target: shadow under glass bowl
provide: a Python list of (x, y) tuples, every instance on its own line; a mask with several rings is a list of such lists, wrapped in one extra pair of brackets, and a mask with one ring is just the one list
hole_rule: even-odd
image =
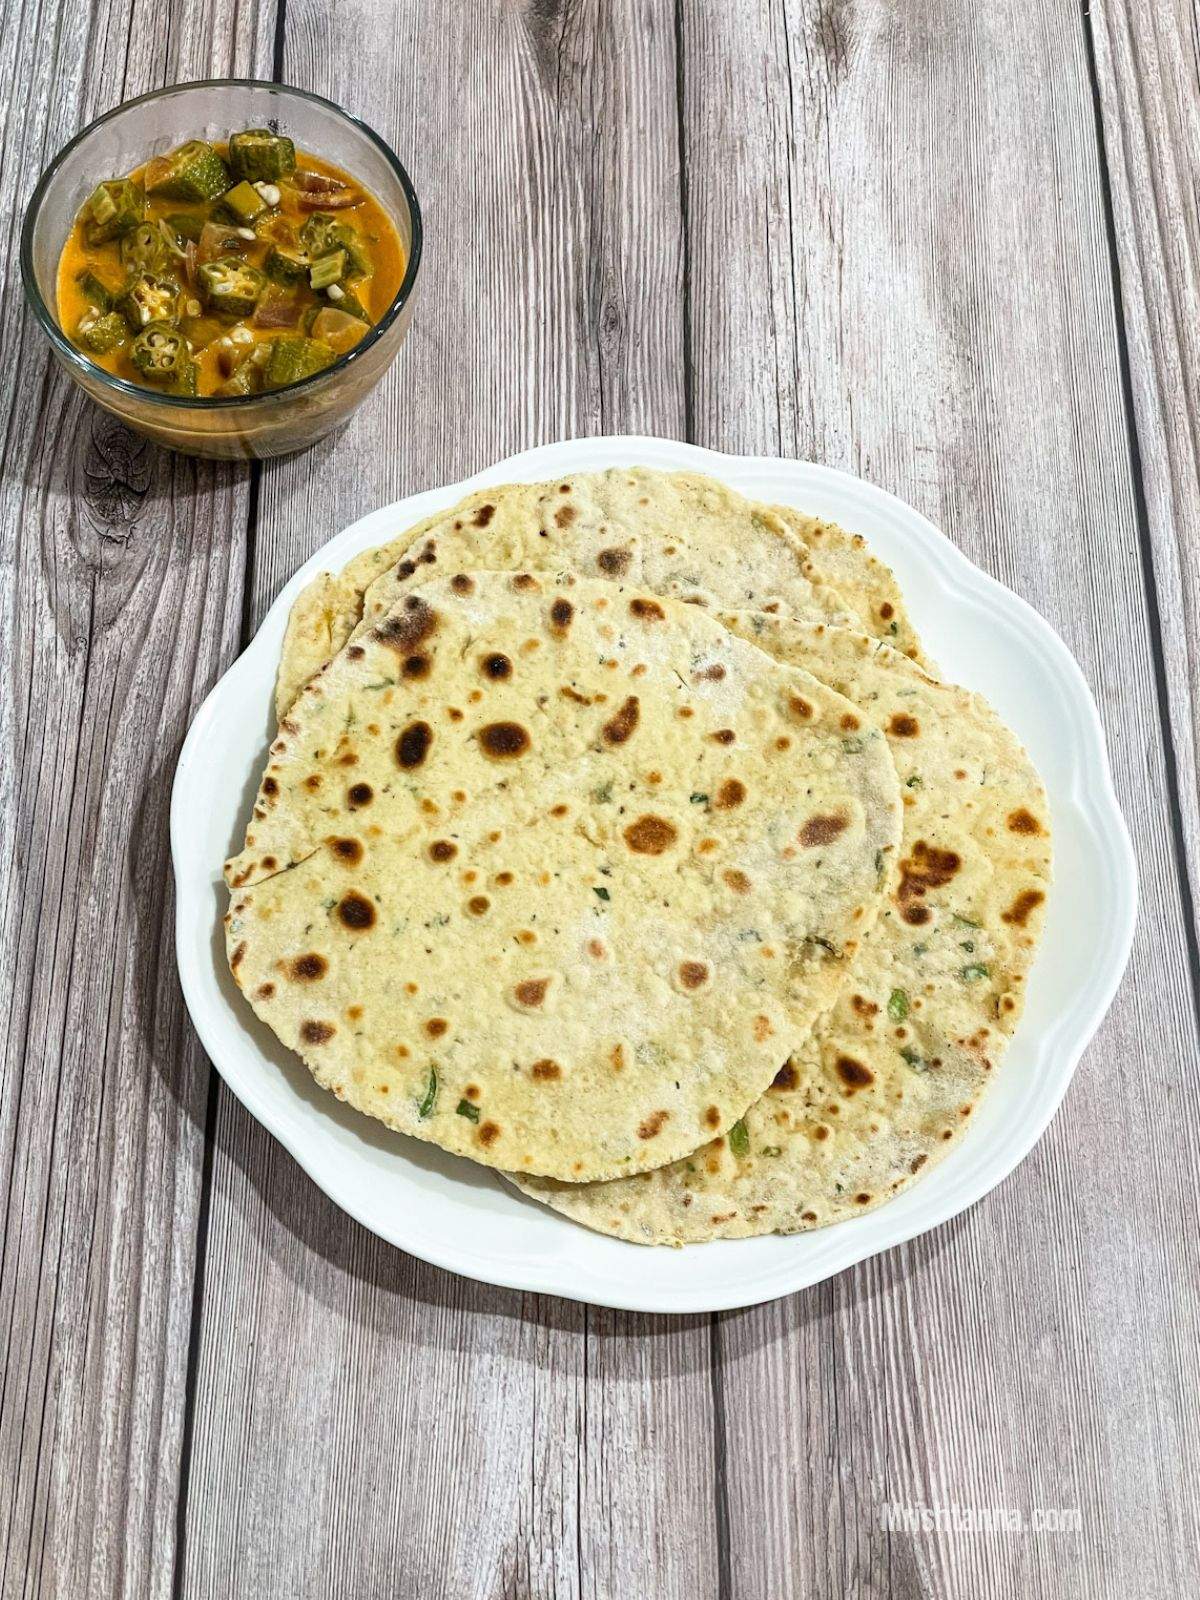
[[(185, 453), (220, 458), (264, 458), (306, 448), (341, 425), (381, 379), (407, 334), (422, 250), (421, 216), (413, 185), (396, 155), (375, 132), (328, 100), (302, 90), (262, 81), (221, 79), (170, 86), (125, 103), (95, 120), (60, 151), (41, 177), (27, 208), (21, 239), (21, 268), (25, 294), (61, 365), (85, 393), (124, 423), (160, 444)], [(385, 313), (357, 346), (319, 374), (279, 391), (233, 398), (176, 396), (137, 386), (99, 367), (65, 335), (58, 322), (56, 281), (60, 254), (81, 206), (102, 179), (124, 174), (192, 137), (224, 141), (232, 129), (268, 126), (290, 137), (298, 148), (342, 167), (369, 190), (395, 224), (407, 263), (400, 287)]]

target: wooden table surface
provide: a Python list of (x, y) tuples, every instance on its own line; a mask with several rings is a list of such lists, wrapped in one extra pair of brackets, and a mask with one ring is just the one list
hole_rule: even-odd
[[(0, 1594), (7, 1600), (273, 1600), (277, 1597), (644, 1600), (927, 1597), (1175, 1600), (1200, 1585), (1198, 946), (1200, 650), (1200, 201), (1199, 20), (1184, 0), (612, 0), (24, 0), (0, 28), (0, 393), (4, 581), (0, 591), (3, 1065), (0, 1069)], [(1054, 1124), (1015, 1177), (953, 1224), (809, 1291), (746, 1313), (658, 1320), (482, 1287), (407, 1258), (341, 1215), (222, 1087), (191, 1033), (174, 970), (166, 801), (188, 720), (298, 563), (361, 512), (556, 437), (625, 430), (826, 462), (866, 476), (917, 506), (1060, 630), (1096, 692), (1139, 861), (1142, 911), (1131, 971)], [(274, 78), (329, 94), (380, 128), (410, 167), (428, 219), (424, 281), (408, 346), (348, 433), (303, 457), (251, 468), (175, 460), (121, 431), (66, 384), (22, 303), (16, 250), (23, 207), (42, 166), (79, 127), (120, 100), (175, 80), (230, 74)], [(1079, 1510), (1078, 1532), (888, 1531), (887, 1504)]]

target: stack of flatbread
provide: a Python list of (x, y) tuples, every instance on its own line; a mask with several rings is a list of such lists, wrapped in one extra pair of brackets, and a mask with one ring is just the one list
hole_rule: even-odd
[(332, 1094), (391, 1127), (502, 1171), (526, 1193), (580, 1223), (636, 1242), (672, 1244), (819, 1227), (882, 1204), (928, 1169), (966, 1130), (1018, 1020), (1049, 890), (1050, 844), (1046, 796), (1021, 744), (978, 696), (942, 681), (924, 656), (893, 576), (858, 536), (785, 507), (753, 504), (712, 479), (631, 469), (483, 490), (308, 586), (292, 610), (277, 682), (278, 725), (241, 852), (227, 864), (229, 966), (250, 1005)]

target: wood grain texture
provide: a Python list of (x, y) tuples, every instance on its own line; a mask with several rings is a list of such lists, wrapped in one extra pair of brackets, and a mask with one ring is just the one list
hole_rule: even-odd
[[(223, 1090), (218, 1100), (183, 1588), (186, 1597), (257, 1597), (266, 1585), (372, 1600), (401, 1572), (417, 1593), (454, 1597), (706, 1595), (716, 1563), (709, 1319), (675, 1322), (605, 1313), (469, 1285), (395, 1253), (336, 1211)], [(298, 564), (346, 523), (379, 504), (470, 473), (506, 454), (556, 436), (612, 430), (679, 432), (684, 418), (682, 283), (674, 39), (669, 12), (638, 3), (447, 8), (424, 3), (381, 14), (364, 0), (340, 7), (289, 2), (283, 76), (340, 100), (375, 124), (408, 162), (427, 219), (426, 255), (412, 334), (392, 374), (342, 437), (295, 461), (269, 465), (261, 479), (251, 611), (257, 619)]]
[(1200, 17), (1187, 0), (1151, 6), (1143, 0), (1106, 0), (1089, 8), (1088, 23), (1101, 116), (1102, 155), (1110, 193), (1114, 248), (1133, 403), (1133, 435), (1141, 466), (1146, 575), (1161, 626), (1160, 694), (1169, 708), (1172, 737), (1169, 801), (1179, 818), (1195, 916), (1195, 886), (1200, 879), (1200, 787), (1196, 749), (1200, 739), (1200, 557), (1194, 532), (1200, 527), (1200, 450), (1196, 399), (1200, 393), (1200, 207), (1195, 178), (1200, 156)]
[(248, 476), (159, 456), (77, 399), (24, 309), (17, 272), (17, 236), (26, 199), (41, 169), (61, 144), (106, 106), (172, 79), (255, 66), (265, 43), (266, 13), (212, 2), (185, 7), (45, 6), (0, 30), (0, 72), (21, 91), (1, 97), (0, 412), (5, 449), (0, 498), (5, 535), (0, 647), (11, 692), (2, 696), (3, 973), (6, 1013), (0, 1081), (0, 1596), (160, 1597), (170, 1593), (208, 1071), (185, 1020), (173, 964), (166, 817), (175, 754), (196, 704), (233, 654), (241, 609)]
[[(707, 76), (684, 80), (691, 330), (698, 442), (823, 459), (874, 479), (926, 511), (974, 559), (1023, 594), (1063, 633), (1097, 693), (1140, 858), (1143, 912), (1132, 972), (1054, 1127), (1015, 1178), (952, 1226), (810, 1292), (720, 1323), (727, 1435), (731, 1595), (822, 1594), (1102, 1597), (1175, 1595), (1195, 1587), (1196, 1375), (1196, 1030), (1155, 700), (1152, 636), (1141, 580), (1131, 468), (1083, 18), (1066, 8), (1022, 0), (991, 7), (786, 4), (728, 8), (689, 0), (682, 19), (685, 60), (704, 60)], [(1081, 1536), (888, 1535), (879, 1511), (888, 1503), (1081, 1508)]]

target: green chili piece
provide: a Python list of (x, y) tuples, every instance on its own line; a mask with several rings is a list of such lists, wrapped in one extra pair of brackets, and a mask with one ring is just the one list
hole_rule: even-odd
[(154, 158), (147, 166), (145, 175), (147, 192), (152, 195), (187, 202), (214, 200), (229, 187), (229, 174), (225, 163), (213, 146), (202, 140), (191, 140), (167, 154)]
[(294, 171), (296, 162), (293, 140), (263, 128), (251, 128), (231, 135), (228, 144), (229, 164), (236, 175), (251, 182), (264, 181), (273, 182)]
[(902, 1022), (909, 1014), (909, 1001), (907, 993), (902, 989), (898, 988), (892, 991), (887, 1006), (888, 1015), (893, 1021)]
[(76, 341), (92, 354), (106, 354), (119, 347), (128, 336), (128, 328), (125, 319), (115, 311), (106, 313), (94, 309), (84, 314), (76, 330)]
[(340, 282), (345, 273), (348, 262), (348, 256), (345, 249), (339, 249), (320, 257), (312, 263), (309, 274), (310, 287), (317, 292), (328, 288), (332, 285)]
[(120, 302), (120, 307), (133, 330), (137, 332), (153, 323), (173, 323), (177, 318), (179, 287), (174, 279), (145, 274), (134, 279), (128, 286)]
[(434, 1108), (438, 1090), (438, 1076), (435, 1068), (431, 1067), (430, 1070), (428, 1084), (424, 1096), (418, 1106), (418, 1116), (422, 1120), (428, 1117)]
[(610, 892), (605, 886), (593, 886), (593, 891), (600, 900), (607, 902), (611, 900)]
[(987, 978), (990, 974), (988, 966), (982, 963), (974, 963), (963, 967), (960, 971), (960, 977), (965, 981), (969, 982)]
[(907, 1046), (901, 1049), (900, 1054), (905, 1061), (913, 1070), (920, 1071), (926, 1070), (926, 1061), (917, 1049)]
[(102, 182), (87, 201), (81, 213), (86, 243), (94, 247), (118, 238), (138, 224), (145, 216), (145, 195), (141, 187), (128, 179), (114, 179)]
[(266, 202), (252, 184), (244, 180), (235, 185), (222, 196), (221, 206), (240, 226), (249, 226), (269, 210)]
[(474, 1105), (465, 1099), (461, 1099), (456, 1108), (456, 1113), (473, 1123), (478, 1123), (480, 1118), (480, 1110)]
[(739, 1158), (747, 1155), (749, 1151), (749, 1136), (745, 1121), (740, 1119), (731, 1126), (728, 1132), (728, 1139), (731, 1152)]
[(206, 303), (211, 311), (236, 318), (241, 318), (252, 314), (266, 285), (266, 278), (262, 272), (245, 262), (229, 257), (199, 266), (198, 276), (202, 293)]

